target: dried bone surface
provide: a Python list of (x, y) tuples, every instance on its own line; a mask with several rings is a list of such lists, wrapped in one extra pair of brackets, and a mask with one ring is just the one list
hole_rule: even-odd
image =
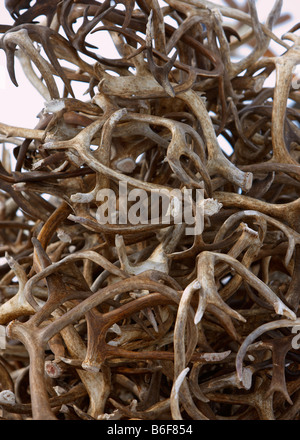
[[(1, 418), (11, 420), (49, 419), (118, 420), (299, 420), (300, 396), (299, 346), (300, 256), (299, 80), (295, 68), (300, 62), (300, 40), (297, 23), (282, 38), (276, 35), (276, 25), (281, 19), (282, 0), (275, 1), (264, 24), (259, 21), (254, 0), (249, 0), (240, 8), (231, 0), (224, 7), (205, 0), (172, 0), (38, 1), (5, 1), (12, 18), (12, 25), (0, 25), (0, 47), (6, 54), (8, 71), (12, 82), (22, 88), (15, 73), (15, 58), (45, 102), (35, 128), (0, 123), (0, 138), (3, 149), (0, 171), (0, 296), (0, 398)], [(167, 222), (159, 209), (156, 222), (120, 222), (125, 184), (132, 194), (168, 194), (173, 205)], [(202, 205), (203, 227), (187, 235), (187, 224), (174, 221), (188, 189), (194, 212)], [(115, 195), (116, 216), (106, 223), (99, 221), (103, 193)], [(95, 43), (102, 33), (114, 43), (118, 57), (103, 55), (103, 47)], [(273, 41), (277, 42), (278, 55), (268, 48)], [(127, 213), (135, 207), (130, 200)], [(82, 98), (79, 86), (87, 91)], [(274, 75), (274, 85), (267, 81)], [(204, 198), (198, 202), (199, 190)]]

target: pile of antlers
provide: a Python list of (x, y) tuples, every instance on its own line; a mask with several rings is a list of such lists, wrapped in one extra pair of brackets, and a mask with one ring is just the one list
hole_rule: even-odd
[[(3, 419), (48, 419), (147, 420), (300, 419), (299, 325), (300, 277), (300, 241), (299, 94), (294, 68), (300, 61), (300, 39), (297, 25), (280, 39), (272, 30), (280, 18), (282, 0), (276, 0), (264, 24), (260, 23), (254, 0), (248, 0), (245, 10), (235, 8), (232, 1), (223, 7), (205, 0), (135, 0), (37, 0), (32, 7), (29, 0), (5, 0), (14, 24), (0, 26), (0, 48), (5, 51), (10, 79), (17, 86), (14, 65), (16, 56), (29, 80), (46, 101), (35, 128), (26, 128), (0, 123), (0, 139), (4, 149), (0, 169), (0, 257), (0, 326), (6, 333), (0, 352), (0, 403)], [(96, 217), (99, 190), (112, 189), (119, 200), (120, 182), (147, 193), (191, 189), (194, 209), (196, 189), (204, 192), (204, 229), (197, 235), (185, 235), (185, 224), (158, 222), (154, 224), (101, 224)], [(113, 59), (102, 56), (103, 48), (89, 42), (101, 32), (110, 36), (120, 57)], [(267, 50), (273, 40), (284, 53), (276, 57)], [(86, 86), (85, 101), (76, 97), (77, 84)], [(263, 86), (274, 71), (276, 78), (274, 87)], [(232, 152), (225, 152), (221, 138), (231, 146)], [(16, 159), (13, 171), (8, 147)], [(237, 25), (232, 27), (223, 24), (228, 18)], [(240, 48), (248, 51), (237, 59)]]

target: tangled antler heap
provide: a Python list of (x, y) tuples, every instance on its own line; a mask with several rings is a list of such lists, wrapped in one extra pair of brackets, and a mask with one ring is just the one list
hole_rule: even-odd
[[(29, 80), (47, 102), (34, 129), (0, 124), (3, 158), (0, 169), (1, 239), (0, 324), (8, 336), (0, 355), (0, 401), (3, 419), (206, 419), (299, 419), (300, 398), (299, 345), (300, 230), (299, 101), (294, 68), (300, 61), (300, 38), (296, 26), (281, 40), (272, 31), (280, 16), (282, 1), (276, 0), (264, 25), (259, 22), (254, 0), (249, 0), (244, 10), (198, 0), (135, 0), (101, 1), (87, 0), (37, 0), (32, 7), (29, 1), (5, 1), (15, 24), (1, 26), (0, 47), (6, 52), (8, 73), (17, 86), (13, 63), (17, 56)], [(100, 194), (115, 194), (116, 215), (120, 219), (124, 184), (138, 194), (168, 194), (173, 204), (168, 222), (162, 220), (162, 211), (155, 222), (100, 222), (97, 214), (102, 207)], [(204, 226), (193, 235), (186, 235), (186, 225), (174, 221), (183, 192), (188, 189), (193, 207), (197, 211), (196, 191), (203, 192)], [(94, 44), (100, 32), (109, 34), (120, 56), (115, 59), (105, 58)], [(273, 39), (285, 52), (280, 56), (270, 56), (269, 45)], [(87, 84), (86, 100), (77, 97), (76, 84)], [(13, 171), (5, 144), (12, 146), (16, 164)], [(248, 55), (236, 61), (236, 50), (252, 47)], [(231, 145), (232, 153), (224, 152), (219, 143), (222, 137)], [(265, 80), (275, 71), (275, 87), (264, 87)], [(228, 18), (240, 25), (233, 29), (223, 23)]]

